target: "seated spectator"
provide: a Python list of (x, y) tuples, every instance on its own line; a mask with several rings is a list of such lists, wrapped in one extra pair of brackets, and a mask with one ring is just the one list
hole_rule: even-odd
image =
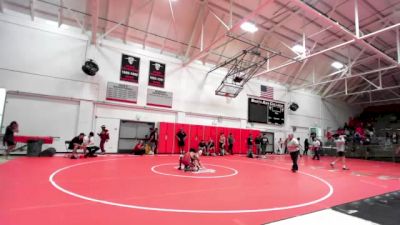
[(198, 146), (198, 150), (200, 153), (200, 151), (205, 153), (206, 155), (206, 150), (207, 146), (206, 142), (203, 140), (201, 140)]
[(133, 154), (136, 155), (144, 155), (145, 153), (145, 146), (143, 141), (141, 139), (135, 146), (133, 150)]
[(135, 146), (133, 149), (133, 150), (132, 154), (137, 155), (144, 155), (145, 152), (146, 154), (145, 145), (144, 147), (144, 143), (141, 139)]
[(74, 137), (70, 142), (69, 145), (68, 149), (72, 150), (71, 160), (72, 159), (78, 159), (78, 155), (77, 150), (79, 149), (83, 149), (85, 155), (86, 151), (85, 145), (83, 145), (84, 133), (80, 133), (79, 136)]
[(207, 149), (207, 153), (208, 151), (207, 155), (211, 155), (216, 156), (215, 149), (215, 144), (212, 138), (211, 137), (208, 143)]
[(95, 147), (94, 140), (94, 132), (90, 132), (89, 135), (90, 136), (85, 136), (83, 140), (84, 145), (87, 151), (87, 154), (86, 152), (85, 157), (96, 157), (95, 152), (99, 150), (100, 148), (96, 146)]

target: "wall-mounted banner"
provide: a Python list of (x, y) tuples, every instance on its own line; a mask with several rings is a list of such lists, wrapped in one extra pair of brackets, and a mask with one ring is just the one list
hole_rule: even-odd
[(159, 87), (163, 88), (165, 83), (165, 77), (166, 65), (162, 63), (151, 61), (150, 60), (149, 79), (148, 85), (151, 86)]
[(135, 103), (137, 102), (138, 88), (137, 86), (124, 84), (109, 82), (108, 81), (107, 87), (106, 100), (116, 101), (130, 103)]
[(140, 64), (140, 58), (124, 54), (122, 54), (122, 58), (120, 76), (120, 80), (125, 81), (136, 83), (138, 83), (139, 78)]
[(172, 92), (163, 91), (159, 90), (152, 89), (148, 89), (147, 94), (147, 105), (152, 106), (164, 107), (168, 108), (172, 108), (173, 94)]

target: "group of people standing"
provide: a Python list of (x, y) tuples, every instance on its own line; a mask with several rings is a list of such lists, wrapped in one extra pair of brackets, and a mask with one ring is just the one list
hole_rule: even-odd
[(267, 151), (267, 146), (269, 143), (269, 139), (268, 139), (266, 134), (262, 134), (260, 133), (257, 137), (253, 139), (253, 135), (251, 133), (247, 139), (247, 144), (248, 148), (247, 157), (252, 158), (254, 157), (253, 152), (253, 147), (255, 144), (256, 148), (256, 151), (257, 157), (266, 158)]
[[(221, 156), (229, 154), (233, 154), (233, 148), (235, 140), (235, 139), (232, 133), (230, 133), (227, 138), (224, 133), (220, 133), (219, 139), (218, 142), (219, 152), (216, 151), (216, 147), (213, 138), (210, 138), (208, 142), (207, 142), (203, 139), (199, 142), (197, 151), (201, 151), (203, 155), (210, 155), (214, 156), (219, 155)], [(182, 155), (185, 154), (185, 149), (184, 151), (187, 136), (184, 130), (185, 129), (180, 128), (176, 135), (176, 137), (179, 149), (179, 153)]]
[[(292, 172), (297, 172), (299, 168), (297, 163), (300, 152), (301, 146), (299, 142), (299, 139), (294, 138), (293, 134), (289, 134), (286, 145), (288, 151), (291, 157), (292, 163), (292, 169), (291, 167)], [(342, 169), (344, 170), (348, 170), (348, 167), (346, 166), (345, 153), (345, 143), (346, 141), (344, 136), (338, 136), (335, 141), (337, 154), (337, 158), (329, 164), (333, 168), (334, 168), (337, 161), (341, 160), (342, 164)], [(312, 159), (314, 160), (315, 159), (320, 160), (320, 156), (319, 156), (321, 148), (321, 143), (317, 138), (313, 137), (313, 144), (312, 142), (313, 147), (314, 155)], [(307, 151), (308, 149), (309, 145), (308, 147), (307, 145)], [(306, 147), (306, 142), (305, 145)]]

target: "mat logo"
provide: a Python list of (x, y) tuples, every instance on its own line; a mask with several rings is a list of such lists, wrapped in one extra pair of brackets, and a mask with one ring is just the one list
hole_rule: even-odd
[(197, 174), (202, 173), (214, 173), (217, 171), (213, 169), (200, 169), (199, 171), (195, 172), (193, 172)]

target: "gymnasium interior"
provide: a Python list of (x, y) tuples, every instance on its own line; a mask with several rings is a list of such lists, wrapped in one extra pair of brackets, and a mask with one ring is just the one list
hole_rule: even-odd
[(400, 0), (0, 0), (0, 225), (86, 225), (90, 224), (103, 225), (195, 225), (208, 224), (231, 225), (305, 225), (370, 224), (396, 225), (400, 223)]

